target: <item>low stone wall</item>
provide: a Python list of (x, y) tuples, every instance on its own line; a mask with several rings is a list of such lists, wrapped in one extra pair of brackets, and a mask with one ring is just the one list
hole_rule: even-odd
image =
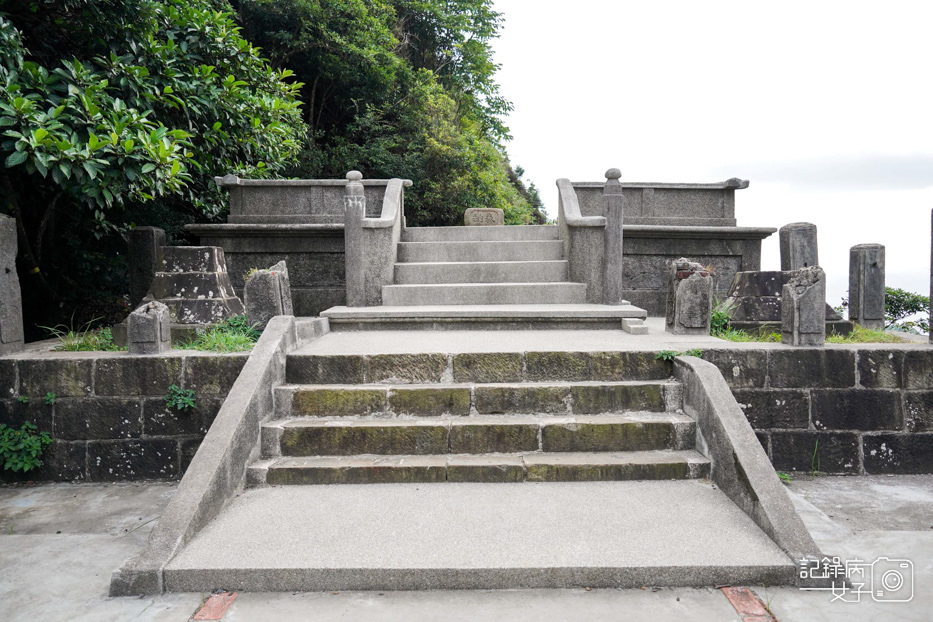
[(705, 350), (703, 358), (715, 364), (721, 371), (776, 469), (787, 471), (820, 471), (829, 473), (884, 474), (933, 473), (933, 350), (928, 347), (893, 348), (878, 346), (808, 348), (764, 348)]
[[(124, 352), (50, 353), (28, 353), (0, 360), (0, 423), (18, 427), (28, 420), (53, 437), (53, 443), (45, 450), (43, 467), (24, 474), (0, 470), (0, 481), (44, 480), (89, 482), (156, 479), (178, 479), (183, 474), (247, 359), (248, 353), (221, 355), (176, 350), (167, 356), (131, 356)], [(168, 408), (163, 398), (172, 384), (196, 392), (196, 408), (182, 411)], [(48, 393), (54, 394), (54, 404), (46, 399)]]

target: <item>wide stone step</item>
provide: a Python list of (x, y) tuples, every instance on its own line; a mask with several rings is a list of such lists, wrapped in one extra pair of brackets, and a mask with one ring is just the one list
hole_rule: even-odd
[(419, 384), (442, 383), (492, 383), (610, 381), (645, 381), (669, 379), (672, 375), (672, 362), (658, 358), (656, 350), (640, 351), (567, 352), (563, 351), (499, 352), (461, 352), (450, 354), (443, 352), (383, 354), (319, 354), (296, 352), (287, 355), (286, 382), (290, 384), (357, 384), (385, 382)]
[(702, 479), (673, 481), (641, 481), (436, 485), (288, 486), (248, 489), (238, 496), (167, 565), (164, 574), (166, 592), (206, 592), (221, 588), (240, 591), (298, 591), (569, 588), (638, 588), (645, 586), (794, 585), (797, 567), (721, 490)]
[(664, 381), (606, 382), (482, 384), (386, 385), (286, 385), (275, 388), (275, 407), (278, 418), (366, 416), (380, 414), (403, 416), (467, 416), (473, 414), (598, 414), (634, 411), (649, 412), (676, 411), (682, 404), (681, 384)]
[(459, 242), (399, 242), (398, 247), (398, 261), (403, 263), (408, 262), (465, 262), (536, 261), (562, 260), (562, 244), (559, 240), (536, 241), (481, 241)]
[(559, 282), (568, 280), (568, 261), (514, 261), (510, 262), (446, 262), (424, 263), (395, 263), (394, 283), (398, 285), (423, 284), (478, 283), (514, 283)]
[(578, 452), (568, 453), (529, 452), (497, 454), (403, 455), (396, 456), (368, 455), (313, 457), (280, 457), (258, 461), (249, 467), (246, 480), (250, 486), (279, 485), (474, 482), (567, 482), (695, 479), (705, 477), (709, 471), (709, 461), (695, 450), (664, 451), (605, 452), (601, 453)]
[(357, 419), (345, 418), (322, 420), (297, 419), (272, 421), (263, 425), (261, 442), (264, 457), (291, 456), (346, 456), (360, 454), (400, 455), (513, 453), (518, 452), (570, 452), (637, 451), (692, 448), (695, 443), (695, 422), (687, 416), (673, 413), (624, 413), (626, 414), (559, 416), (476, 416), (437, 418), (379, 418)]
[(646, 310), (628, 304), (612, 305), (586, 304), (481, 304), (458, 305), (444, 304), (440, 305), (357, 307), (336, 306), (323, 311), (320, 316), (328, 318), (331, 330), (335, 332), (416, 330), (420, 331), (509, 330), (622, 330), (637, 334), (646, 334), (647, 328), (637, 321), (646, 318)]
[(516, 226), (508, 225), (506, 226), (464, 226), (442, 227), (416, 227), (404, 229), (401, 236), (401, 242), (453, 242), (476, 241), (511, 241), (556, 240), (560, 238), (557, 225), (526, 225)]
[(533, 304), (581, 304), (585, 302), (586, 294), (586, 284), (582, 283), (559, 282), (557, 283), (468, 283), (446, 284), (392, 285), (382, 287), (383, 304), (389, 306), (458, 305)]

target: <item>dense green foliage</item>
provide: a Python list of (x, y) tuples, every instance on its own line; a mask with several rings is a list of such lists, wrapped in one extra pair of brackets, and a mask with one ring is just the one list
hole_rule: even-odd
[(490, 45), (502, 22), (487, 0), (0, 0), (0, 212), (16, 217), (20, 244), (18, 263), (23, 289), (28, 339), (44, 336), (38, 326), (59, 324), (73, 316), (80, 325), (96, 317), (106, 324), (126, 315), (125, 230), (135, 225), (163, 226), (173, 241), (185, 241), (184, 224), (222, 219), (228, 197), (210, 181), (215, 174), (339, 178), (355, 167), (371, 178), (404, 177), (415, 181), (405, 200), (410, 225), (459, 225), (466, 207), (503, 207), (509, 224), (545, 221), (536, 188), (523, 185), (520, 168), (511, 169), (501, 143), (509, 137), (502, 118), (512, 107), (498, 92)]
[(406, 196), (406, 217), (412, 226), (461, 224), (463, 211), (472, 207), (499, 207), (505, 210), (507, 224), (544, 222), (535, 188), (526, 189), (505, 158), (501, 142), (509, 137), (501, 118), (512, 106), (499, 95), (493, 76), (498, 67), (492, 60), (490, 42), (496, 36), (502, 20), (486, 0), (233, 0), (248, 39), (261, 47), (275, 67), (288, 67), (304, 85), (301, 92), (305, 118), (311, 128), (311, 140), (298, 174), (307, 177), (339, 178), (352, 168), (371, 178), (404, 177), (415, 183)]
[(23, 423), (20, 429), (16, 429), (5, 424), (0, 424), (0, 460), (3, 464), (3, 468), (15, 472), (27, 472), (42, 465), (41, 457), (44, 450), (52, 441), (51, 437), (45, 432), (37, 433), (37, 426), (28, 421)]

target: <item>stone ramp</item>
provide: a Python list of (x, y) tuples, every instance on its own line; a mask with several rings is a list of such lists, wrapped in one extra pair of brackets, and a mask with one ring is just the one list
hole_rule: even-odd
[(210, 591), (217, 588), (247, 591), (278, 591), (535, 588), (554, 587), (621, 587), (744, 584), (790, 585), (795, 581), (795, 565), (732, 501), (706, 480), (656, 481), (496, 484), (381, 484), (330, 486), (294, 486), (253, 489), (242, 493), (165, 568), (165, 586), (168, 591)]

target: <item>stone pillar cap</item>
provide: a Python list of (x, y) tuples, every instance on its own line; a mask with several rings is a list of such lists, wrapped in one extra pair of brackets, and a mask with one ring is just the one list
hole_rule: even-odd
[(347, 179), (352, 182), (360, 181), (363, 178), (362, 173), (356, 170), (350, 170), (346, 175)]
[(608, 179), (617, 179), (621, 178), (621, 173), (620, 169), (616, 168), (611, 168), (606, 171), (605, 176)]

